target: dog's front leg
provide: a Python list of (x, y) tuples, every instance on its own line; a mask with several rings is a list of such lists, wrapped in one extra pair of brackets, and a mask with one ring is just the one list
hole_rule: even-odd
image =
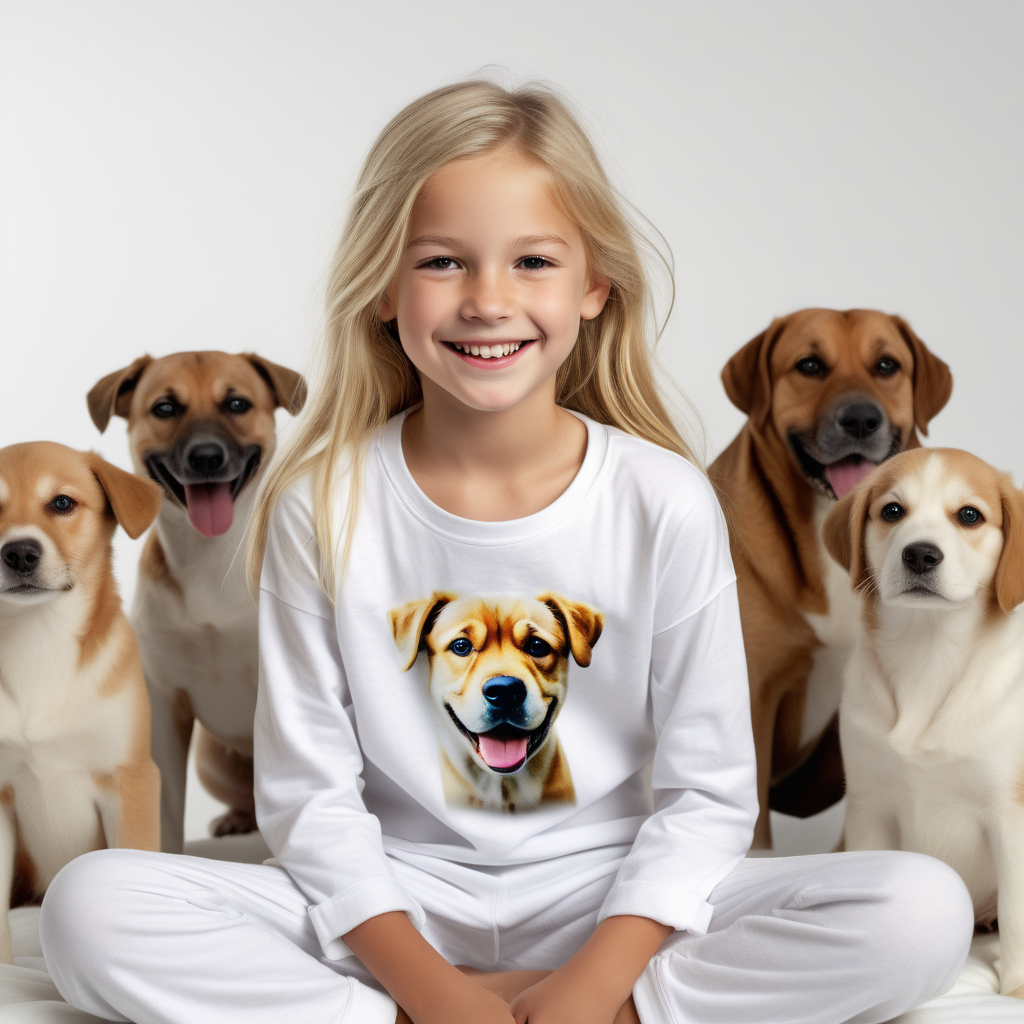
[(194, 723), (191, 705), (183, 690), (177, 700), (160, 687), (148, 683), (152, 717), (151, 742), (152, 757), (159, 771), (161, 790), (160, 839), (163, 852), (182, 853), (184, 840), (184, 823), (187, 759)]
[(1000, 993), (1024, 1000), (1024, 807), (1013, 801), (1009, 810), (1003, 812), (998, 822), (998, 835), (992, 846), (996, 855), (998, 892), (997, 911), (1000, 940)]
[(0, 892), (4, 893), (4, 909), (0, 923), (0, 963), (13, 964), (11, 934), (8, 916), (10, 904), (16, 847), (16, 830), (13, 807), (2, 805), (0, 809)]

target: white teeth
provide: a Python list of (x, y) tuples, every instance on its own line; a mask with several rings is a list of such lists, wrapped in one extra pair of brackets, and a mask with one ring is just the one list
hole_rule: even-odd
[(469, 350), (472, 355), (478, 356), (481, 354), (481, 350), (479, 346), (469, 346)]
[(524, 342), (518, 342), (477, 345), (461, 343), (451, 343), (457, 350), (482, 358), (498, 358), (510, 355), (520, 349)]

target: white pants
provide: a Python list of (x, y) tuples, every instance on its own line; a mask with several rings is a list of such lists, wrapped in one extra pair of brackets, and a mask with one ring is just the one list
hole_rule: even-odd
[[(40, 929), (45, 960), (58, 990), (71, 1003), (105, 1019), (149, 1024), (281, 1024), (393, 1024), (397, 1008), (355, 957), (332, 962), (324, 957), (307, 913), (308, 902), (283, 868), (114, 849), (90, 854), (69, 863), (53, 882), (42, 906)], [(965, 962), (973, 929), (972, 903), (960, 878), (942, 862), (916, 854), (858, 852), (789, 858), (745, 860), (712, 891), (713, 918), (706, 936), (676, 933), (668, 939), (634, 987), (634, 998), (643, 1024), (787, 1024), (884, 1021), (950, 988)], [(616, 846), (541, 863), (501, 869), (470, 867), (402, 853), (391, 858), (396, 876), (426, 912), (425, 936), (450, 962), (487, 970), (557, 968), (594, 930), (600, 905), (628, 848)]]

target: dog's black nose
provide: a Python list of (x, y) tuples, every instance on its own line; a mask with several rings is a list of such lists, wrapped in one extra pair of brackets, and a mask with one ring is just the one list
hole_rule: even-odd
[(4, 545), (0, 551), (0, 561), (9, 569), (21, 576), (30, 576), (37, 568), (42, 555), (42, 549), (37, 541), (30, 539), (12, 541)]
[(215, 443), (203, 443), (195, 446), (188, 452), (187, 459), (189, 465), (197, 474), (212, 474), (220, 471), (225, 462), (225, 453), (222, 447)]
[(883, 413), (875, 404), (867, 402), (859, 402), (841, 409), (838, 415), (838, 420), (843, 429), (857, 439), (862, 439), (875, 432), (881, 425), (883, 421)]
[(526, 687), (522, 680), (514, 677), (504, 676), (497, 676), (487, 681), (482, 688), (484, 698), (495, 710), (506, 711), (517, 709), (524, 703), (527, 695)]
[(902, 553), (903, 561), (911, 571), (917, 574), (921, 574), (931, 571), (941, 563), (944, 557), (942, 551), (937, 547), (928, 543), (917, 543), (906, 546)]

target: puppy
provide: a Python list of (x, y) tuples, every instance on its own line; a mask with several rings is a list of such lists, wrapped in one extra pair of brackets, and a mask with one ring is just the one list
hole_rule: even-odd
[(821, 548), (820, 527), (829, 508), (878, 463), (920, 443), (916, 435), (947, 402), (953, 384), (947, 365), (931, 353), (903, 319), (872, 311), (810, 309), (779, 319), (732, 357), (721, 374), (728, 396), (749, 418), (739, 435), (708, 469), (728, 516), (749, 674), (760, 808), (753, 847), (770, 848), (769, 807), (802, 817), (817, 813), (843, 796), (842, 768), (835, 728), (843, 665), (855, 636), (856, 608), (848, 583)]
[[(118, 522), (132, 538), (139, 536), (155, 518), (161, 501), (159, 488), (106, 462), (93, 452), (82, 453), (55, 443), (43, 442), (0, 448), (0, 890), (11, 895), (11, 906), (38, 900), (58, 871), (78, 854), (105, 847), (159, 848), (159, 773), (150, 756), (150, 710), (135, 638), (122, 612), (111, 566), (111, 539)], [(0, 919), (0, 962), (13, 963), (7, 912)]]
[(533, 809), (544, 803), (575, 803), (575, 793), (567, 760), (553, 728), (567, 695), (569, 652), (580, 667), (587, 667), (603, 626), (603, 614), (588, 606), (549, 593), (534, 599), (514, 597), (461, 597), (437, 591), (428, 598), (391, 609), (389, 617), (403, 672), (411, 669), (421, 649), (427, 649), (430, 693), (439, 729), (443, 788), (447, 804), (511, 812)]
[(160, 483), (164, 496), (159, 516), (142, 552), (132, 621), (138, 635), (153, 711), (153, 753), (162, 775), (162, 839), (164, 851), (182, 851), (187, 757), (195, 720), (201, 723), (197, 733), (197, 769), (205, 788), (231, 809), (210, 827), (215, 836), (256, 829), (252, 787), (252, 736), (258, 673), (256, 606), (237, 567), (229, 573), (246, 524), (260, 471), (275, 450), (274, 409), (280, 405), (296, 413), (305, 401), (305, 384), (299, 374), (254, 355), (231, 355), (219, 352), (188, 352), (154, 360), (147, 355), (100, 380), (87, 395), (92, 420), (102, 433), (113, 415), (128, 419), (128, 440), (136, 472)]
[(1024, 599), (1024, 498), (1007, 477), (972, 455), (952, 449), (920, 449), (894, 457), (858, 486), (831, 511), (824, 524), (825, 545), (864, 597), (861, 634), (846, 669), (840, 716), (840, 734), (847, 776), (846, 849), (904, 849), (938, 856), (961, 874), (972, 896), (978, 923), (990, 926), (997, 916), (1001, 940), (1001, 993), (1024, 998), (1024, 611), (1013, 611)]

